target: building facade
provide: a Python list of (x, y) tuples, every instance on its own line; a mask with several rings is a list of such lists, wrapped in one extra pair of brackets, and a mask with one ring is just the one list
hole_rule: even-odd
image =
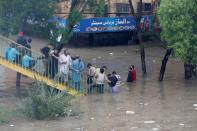
[[(130, 12), (131, 12), (130, 9), (129, 0), (105, 0), (106, 10), (106, 15), (104, 16), (111, 17), (120, 16), (124, 16), (131, 15)], [(59, 9), (58, 7), (57, 15), (61, 17), (66, 18), (68, 16), (70, 7), (71, 7), (71, 1), (73, 0), (61, 0), (58, 5)], [(143, 12), (154, 12), (155, 10), (156, 5), (157, 7), (158, 0), (143, 0), (142, 9)], [(135, 13), (138, 13), (139, 9), (139, 0), (131, 0), (134, 10)], [(96, 17), (94, 13), (88, 10), (87, 10), (85, 11), (84, 12), (84, 16), (87, 17)]]

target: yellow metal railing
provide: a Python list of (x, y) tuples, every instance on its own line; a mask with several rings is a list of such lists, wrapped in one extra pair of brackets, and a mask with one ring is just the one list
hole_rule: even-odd
[[(61, 81), (59, 78), (58, 72), (58, 68), (53, 68), (57, 71), (55, 77), (51, 77), (50, 73), (52, 69), (53, 63), (49, 57), (47, 61), (51, 63), (46, 65), (48, 66), (47, 71), (43, 63), (45, 61), (46, 63), (46, 57), (45, 59), (40, 52), (36, 52), (25, 47), (20, 45), (12, 40), (9, 39), (2, 36), (0, 36), (0, 64), (6, 67), (29, 77), (36, 80), (41, 81), (50, 86), (56, 88), (60, 90), (64, 90), (68, 93), (75, 96), (81, 95), (85, 93), (84, 86), (85, 88), (85, 80), (82, 75), (84, 74), (79, 74), (81, 78), (79, 85), (79, 87), (71, 87), (72, 79), (69, 79), (68, 82)], [(28, 55), (28, 58), (31, 58), (30, 63), (25, 62), (25, 57), (26, 59)]]

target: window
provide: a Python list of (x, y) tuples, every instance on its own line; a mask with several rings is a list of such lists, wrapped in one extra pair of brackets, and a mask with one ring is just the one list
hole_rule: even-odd
[[(150, 3), (142, 3), (142, 12), (147, 12), (152, 11), (152, 4)], [(138, 1), (137, 11), (138, 13), (140, 9), (139, 6), (140, 5)]]
[(129, 4), (125, 3), (116, 3), (116, 8), (117, 16), (123, 16), (128, 15), (124, 13), (129, 13), (130, 11), (130, 9)]
[(143, 7), (144, 10), (142, 11), (151, 11), (152, 10), (151, 3), (144, 3), (143, 5), (144, 9)]

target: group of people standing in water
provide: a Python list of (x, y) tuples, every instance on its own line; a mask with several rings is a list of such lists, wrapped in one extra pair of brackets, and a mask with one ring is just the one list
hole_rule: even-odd
[(127, 78), (127, 82), (131, 82), (136, 81), (136, 72), (134, 64), (133, 66), (132, 64), (129, 68), (129, 70)]
[[(57, 78), (60, 82), (65, 83), (65, 84), (75, 88), (75, 89), (80, 90), (82, 87), (81, 83), (81, 79), (84, 69), (84, 63), (82, 59), (81, 59), (79, 55), (72, 55), (70, 54), (68, 49), (65, 49), (64, 50), (62, 45), (57, 46), (49, 45), (40, 50), (41, 52), (44, 56), (43, 62), (45, 70), (45, 74), (44, 75), (49, 77), (55, 79)], [(63, 52), (60, 51), (63, 49), (63, 51)]]
[[(84, 62), (80, 57), (79, 55), (72, 55), (70, 54), (68, 49), (63, 47), (63, 45), (61, 44), (54, 45), (50, 44), (44, 47), (40, 50), (43, 56), (36, 59), (32, 57), (31, 50), (31, 46), (30, 44), (32, 40), (30, 39), (26, 39), (23, 34), (24, 33), (20, 32), (18, 37), (17, 42), (19, 45), (14, 44), (14, 43), (10, 45), (10, 46), (6, 51), (5, 58), (12, 62), (15, 62), (20, 64), (24, 67), (30, 69), (32, 69), (35, 64), (37, 59), (41, 59), (43, 61), (44, 69), (44, 76), (54, 79), (58, 79), (57, 80), (78, 90), (82, 90), (85, 85), (81, 84), (83, 74), (85, 66), (84, 67)], [(107, 83), (109, 87), (109, 91), (113, 93), (113, 92), (117, 92), (121, 84), (121, 79), (120, 75), (117, 74), (116, 71), (112, 71), (112, 73), (106, 75), (107, 69), (106, 65), (99, 68), (95, 66), (88, 62), (87, 67), (87, 88), (86, 88), (88, 93), (92, 93), (95, 91), (98, 93), (104, 93), (105, 89), (105, 84)], [(130, 65), (126, 82), (131, 82), (136, 81), (136, 71), (134, 65)]]
[[(98, 68), (94, 66), (90, 63), (88, 63), (87, 66), (88, 70), (87, 75), (88, 93), (93, 93), (95, 88), (96, 92), (101, 94), (104, 93), (105, 88), (104, 87), (105, 83), (108, 83), (109, 89), (109, 90), (111, 93), (115, 93), (118, 92), (119, 88), (121, 84), (121, 77), (120, 75), (115, 72), (117, 71), (112, 71), (112, 73), (106, 75), (106, 73), (107, 67), (105, 66), (100, 67), (102, 68)], [(136, 71), (134, 67), (134, 65), (132, 65), (129, 69), (127, 80), (127, 82), (131, 82), (136, 81)]]
[[(63, 45), (62, 44), (58, 44), (54, 45), (50, 44), (44, 47), (40, 50), (42, 56), (37, 56), (37, 58), (36, 59), (31, 49), (31, 41), (33, 41), (29, 38), (25, 37), (23, 32), (19, 32), (19, 35), (17, 39), (17, 44), (15, 43), (11, 43), (8, 48), (6, 48), (5, 54), (5, 58), (9, 61), (22, 66), (22, 67), (36, 71), (38, 73), (40, 73), (45, 76), (52, 79), (56, 79), (61, 82), (66, 84), (78, 90), (80, 90), (82, 86), (81, 83), (81, 79), (84, 69), (84, 63), (82, 59), (81, 59), (79, 55), (73, 55), (71, 56), (68, 49), (63, 49)], [(34, 69), (34, 67), (38, 61), (39, 60), (43, 61), (44, 69), (44, 75), (40, 66), (39, 69)]]

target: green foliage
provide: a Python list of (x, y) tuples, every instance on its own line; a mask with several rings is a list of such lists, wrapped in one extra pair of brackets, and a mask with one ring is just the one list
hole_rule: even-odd
[(82, 16), (81, 12), (79, 12), (79, 9), (78, 11), (75, 7), (71, 12), (69, 17), (68, 18), (69, 25), (73, 27), (75, 25), (81, 20)]
[(61, 31), (63, 35), (63, 40), (62, 38), (63, 43), (68, 43), (73, 34), (73, 27), (77, 24), (78, 24), (82, 17), (81, 11), (80, 13), (75, 7), (71, 12), (69, 17), (68, 18), (68, 23), (67, 28), (63, 31)]
[(23, 112), (29, 117), (33, 119), (40, 119), (38, 120), (47, 119), (53, 119), (59, 116), (64, 116), (62, 115), (68, 114), (66, 112), (70, 106), (70, 102), (72, 97), (67, 94), (64, 92), (57, 91), (56, 89), (47, 87), (47, 85), (45, 85), (41, 82), (36, 82), (33, 88), (29, 92), (29, 97), (23, 100), (24, 105), (23, 105), (20, 107)]
[(104, 16), (106, 12), (106, 7), (105, 0), (98, 0), (100, 1), (94, 0), (87, 0), (87, 4), (89, 9), (90, 9), (90, 11), (95, 13), (96, 17), (104, 17)]
[(1, 105), (0, 106), (0, 124), (9, 122), (9, 121), (12, 117), (14, 113), (13, 112), (12, 110)]
[(49, 18), (54, 14), (56, 7), (56, 2), (55, 2), (52, 0), (0, 0), (0, 33), (5, 34), (3, 35), (15, 34), (20, 30), (26, 29), (25, 28), (27, 23), (32, 24), (36, 26), (45, 27), (47, 23), (48, 18)]
[(105, 0), (99, 0), (99, 3), (94, 6), (94, 12), (95, 12), (97, 17), (104, 17), (105, 13), (106, 13), (106, 9)]
[(69, 41), (73, 35), (73, 31), (69, 31), (69, 29), (66, 29), (62, 30), (64, 29), (60, 29), (58, 30), (62, 33), (62, 37), (63, 36), (61, 41), (63, 41), (61, 42), (65, 44), (69, 43)]
[(75, 1), (75, 3), (73, 3), (73, 5), (72, 9), (71, 9), (67, 20), (68, 22), (68, 24), (66, 28), (57, 28), (56, 26), (52, 25), (51, 28), (53, 31), (53, 35), (50, 39), (51, 44), (56, 43), (56, 39), (61, 33), (62, 35), (61, 43), (66, 44), (68, 44), (70, 40), (73, 35), (73, 27), (81, 20), (83, 16), (82, 15), (82, 11), (84, 11), (84, 9), (89, 9), (93, 12), (95, 12), (97, 17), (103, 17), (105, 13), (106, 9), (105, 2), (105, 0), (98, 0), (100, 1), (92, 0), (78, 0), (80, 1)]
[(23, 30), (25, 33), (25, 35), (34, 37), (48, 39), (50, 32), (49, 26), (42, 27), (38, 25), (33, 25), (27, 24), (29, 25), (26, 25), (24, 30)]
[(53, 31), (53, 35), (50, 39), (50, 41), (52, 44), (56, 43), (56, 39), (61, 33), (62, 35), (61, 43), (65, 44), (69, 43), (69, 41), (71, 38), (73, 34), (73, 27), (81, 20), (82, 16), (82, 15), (77, 8), (74, 8), (71, 12), (67, 20), (68, 22), (67, 27), (65, 28), (61, 28), (63, 27), (58, 28), (56, 25), (56, 23), (52, 23), (50, 26), (50, 27)]
[[(75, 3), (75, 7), (72, 9), (68, 18), (68, 24), (66, 29), (52, 29), (54, 30), (54, 34), (56, 34), (53, 36), (58, 36), (59, 34), (63, 34), (62, 37), (63, 35), (61, 42), (61, 43), (65, 43), (65, 44), (69, 43), (69, 41), (71, 38), (73, 34), (73, 29), (74, 25), (75, 25), (82, 19), (82, 15), (81, 10), (82, 12), (85, 8), (89, 8), (92, 12), (95, 12), (97, 17), (103, 17), (105, 13), (106, 10), (105, 5), (105, 0), (101, 0), (97, 1), (93, 0), (83, 0), (79, 1)], [(56, 41), (54, 40), (58, 37), (55, 37), (51, 40), (54, 41)]]
[(162, 33), (162, 38), (167, 41), (169, 47), (175, 48), (174, 49), (177, 57), (181, 58), (185, 63), (194, 65), (197, 64), (197, 23), (196, 25), (197, 17), (197, 4), (196, 0), (162, 0), (161, 3), (158, 13), (158, 17), (163, 30)]

